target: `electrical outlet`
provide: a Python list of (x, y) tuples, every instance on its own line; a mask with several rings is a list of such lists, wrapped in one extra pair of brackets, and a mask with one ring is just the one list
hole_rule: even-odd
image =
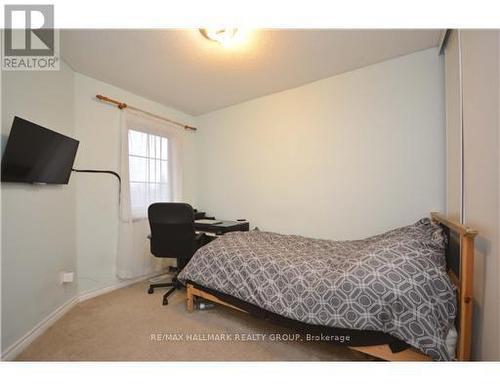
[(60, 275), (61, 284), (63, 284), (72, 283), (74, 280), (74, 272), (61, 272)]

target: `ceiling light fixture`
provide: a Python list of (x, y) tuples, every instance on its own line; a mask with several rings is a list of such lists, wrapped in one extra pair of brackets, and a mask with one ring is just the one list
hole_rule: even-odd
[(237, 28), (204, 28), (199, 30), (200, 32), (206, 39), (217, 42), (224, 46), (228, 46), (232, 44), (236, 37), (238, 30)]

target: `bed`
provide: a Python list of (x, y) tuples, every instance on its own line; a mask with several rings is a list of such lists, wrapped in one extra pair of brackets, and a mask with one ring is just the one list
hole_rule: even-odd
[[(473, 253), (475, 231), (463, 225), (451, 221), (439, 214), (433, 213), (430, 218), (367, 239), (352, 241), (336, 241), (315, 239), (258, 231), (228, 233), (199, 249), (177, 278), (187, 286), (187, 309), (192, 312), (195, 298), (199, 297), (289, 326), (313, 336), (330, 336), (329, 342), (347, 344), (350, 348), (387, 360), (468, 360), (470, 356), (470, 332), (471, 324)], [(449, 350), (448, 338), (454, 328), (458, 333), (456, 355)]]

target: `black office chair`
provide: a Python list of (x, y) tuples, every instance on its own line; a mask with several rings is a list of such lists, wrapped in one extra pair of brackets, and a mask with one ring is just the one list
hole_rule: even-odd
[(149, 295), (153, 293), (155, 288), (166, 287), (170, 287), (163, 297), (163, 305), (167, 305), (169, 296), (182, 285), (177, 279), (178, 274), (191, 258), (194, 253), (200, 246), (202, 235), (196, 235), (194, 225), (194, 213), (193, 209), (189, 204), (181, 203), (154, 203), (149, 206), (148, 211), (148, 217), (151, 231), (150, 240), (150, 244), (151, 252), (154, 256), (162, 258), (176, 258), (177, 262), (176, 273), (171, 282), (165, 283), (151, 284), (148, 290)]

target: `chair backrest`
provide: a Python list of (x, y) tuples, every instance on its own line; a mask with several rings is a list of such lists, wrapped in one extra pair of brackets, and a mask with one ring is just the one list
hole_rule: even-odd
[(194, 213), (193, 209), (189, 204), (181, 203), (154, 203), (149, 206), (148, 211), (148, 216), (151, 232), (151, 253), (157, 257), (167, 257), (189, 259), (193, 254), (195, 250), (195, 240)]

